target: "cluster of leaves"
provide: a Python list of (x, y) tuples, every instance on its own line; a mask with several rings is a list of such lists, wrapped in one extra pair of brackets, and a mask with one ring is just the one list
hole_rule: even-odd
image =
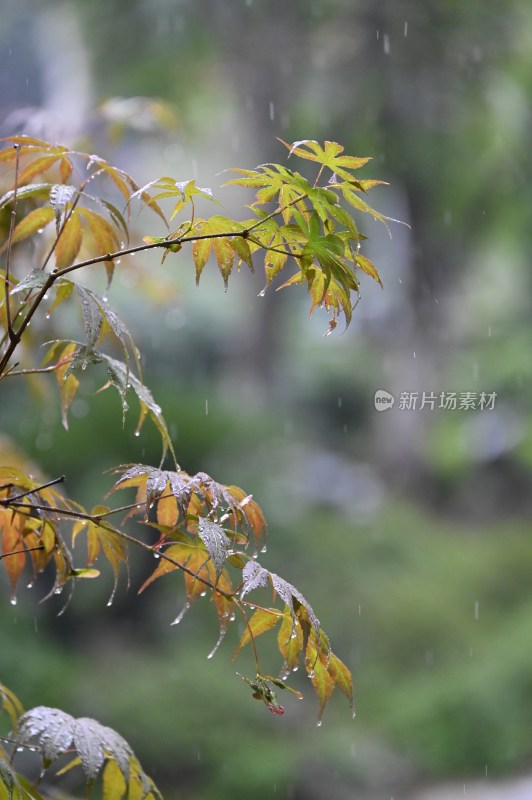
[[(0, 684), (0, 712), (5, 711), (10, 719), (12, 731), (0, 740), (4, 743), (0, 747), (0, 800), (43, 800), (39, 788), (49, 769), (59, 761), (64, 763), (56, 770), (55, 776), (60, 777), (80, 765), (85, 778), (87, 798), (101, 775), (101, 787), (100, 796), (105, 800), (121, 800), (126, 797), (130, 800), (161, 800), (161, 795), (151, 778), (146, 775), (129, 744), (115, 731), (89, 718), (75, 718), (58, 709), (40, 706), (25, 712), (18, 698), (6, 687)], [(30, 751), (38, 754), (40, 765), (37, 779), (33, 782), (27, 780), (14, 768), (14, 760), (17, 752)], [(63, 756), (71, 756), (65, 765)]]
[[(353, 174), (369, 160), (344, 155), (340, 144), (307, 140), (285, 145), (290, 154), (316, 166), (314, 181), (279, 164), (264, 164), (253, 170), (239, 169), (227, 184), (255, 190), (250, 219), (239, 221), (220, 215), (198, 217), (195, 205), (216, 202), (210, 189), (165, 176), (140, 187), (130, 175), (100, 157), (19, 135), (8, 139), (0, 155), (0, 252), (6, 254), (0, 273), (0, 379), (48, 373), (54, 374), (59, 391), (62, 422), (68, 428), (68, 413), (79, 387), (80, 375), (88, 366), (103, 365), (107, 375), (103, 386), (116, 388), (125, 415), (131, 390), (140, 406), (137, 434), (148, 416), (161, 434), (162, 458), (160, 467), (135, 464), (115, 469), (119, 477), (110, 491), (135, 489), (135, 501), (115, 509), (101, 504), (89, 512), (59, 491), (63, 478), (42, 482), (15, 465), (0, 467), (0, 562), (6, 569), (15, 603), (17, 584), (29, 567), (36, 577), (47, 568), (55, 575), (50, 595), (75, 586), (77, 579), (98, 577), (96, 563), (102, 554), (110, 564), (115, 580), (113, 598), (122, 565), (127, 565), (129, 543), (150, 552), (158, 564), (140, 587), (140, 592), (164, 575), (179, 572), (184, 576), (185, 605), (173, 622), (178, 622), (194, 600), (208, 595), (218, 617), (219, 635), (212, 656), (237, 615), (245, 625), (235, 656), (250, 643), (257, 673), (249, 682), (254, 699), (262, 700), (274, 714), (284, 713), (275, 692), (286, 689), (301, 696), (284, 682), (302, 661), (318, 697), (321, 715), (336, 686), (346, 695), (353, 710), (353, 692), (350, 671), (335, 655), (313, 609), (298, 589), (257, 562), (257, 553), (265, 551), (266, 522), (258, 503), (240, 487), (221, 485), (201, 471), (191, 476), (179, 467), (161, 409), (143, 382), (139, 352), (128, 329), (104, 297), (79, 281), (80, 270), (103, 264), (108, 292), (117, 264), (132, 253), (161, 249), (163, 261), (189, 244), (198, 282), (210, 258), (215, 260), (226, 287), (232, 271), (244, 264), (250, 269), (261, 255), (268, 287), (291, 264), (296, 271), (277, 288), (306, 283), (312, 308), (325, 307), (330, 316), (329, 333), (342, 315), (348, 325), (358, 298), (361, 271), (381, 283), (376, 267), (358, 251), (364, 238), (347, 208), (359, 210), (386, 224), (387, 219), (365, 203), (364, 194), (380, 181), (358, 179)], [(90, 789), (102, 769), (105, 797), (157, 797), (157, 793), (124, 740), (92, 720), (76, 720), (57, 710), (40, 708), (24, 715), (7, 688), (1, 692), (4, 707), (16, 720), (16, 746), (24, 747), (36, 737), (44, 768), (74, 745), (78, 755), (66, 768), (81, 763)], [(34, 364), (35, 345), (45, 342), (47, 321), (64, 302), (74, 300), (79, 307), (84, 339), (48, 340), (42, 363)], [(145, 236), (142, 243), (129, 243), (129, 215), (134, 202), (154, 212), (168, 226), (166, 236)], [(282, 662), (278, 677), (263, 674), (255, 639), (275, 628)], [(39, 797), (29, 793), (0, 751), (0, 797)], [(135, 536), (110, 521), (113, 514), (124, 512), (142, 524), (142, 533)], [(73, 547), (80, 538), (85, 539), (87, 556), (82, 567), (74, 567)], [(268, 588), (274, 594), (271, 606), (259, 605), (248, 596)], [(28, 242), (33, 246), (33, 267), (28, 269)], [(161, 468), (167, 455), (172, 456), (174, 469)], [(173, 204), (169, 213), (162, 210), (168, 200)], [(35, 316), (40, 324), (28, 329)]]

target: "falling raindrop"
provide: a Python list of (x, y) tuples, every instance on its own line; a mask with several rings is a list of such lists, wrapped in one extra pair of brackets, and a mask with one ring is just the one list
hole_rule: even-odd
[(274, 104), (275, 103), (271, 102), (269, 104), (269, 117), (272, 122), (275, 118), (275, 109)]
[(206, 398), (205, 403), (205, 415), (207, 416), (209, 412), (208, 400)]
[(404, 26), (404, 37), (406, 38), (408, 34), (408, 23), (409, 22), (405, 21)]
[(479, 602), (477, 599), (474, 604), (474, 619), (477, 620), (479, 619)]
[(390, 54), (390, 41), (389, 36), (388, 34), (384, 34), (383, 39), (383, 49), (385, 54), (388, 55)]

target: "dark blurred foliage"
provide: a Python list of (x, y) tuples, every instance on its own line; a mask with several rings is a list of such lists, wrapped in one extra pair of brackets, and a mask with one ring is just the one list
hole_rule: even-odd
[[(199, 603), (176, 631), (168, 627), (184, 598), (170, 577), (137, 600), (134, 592), (146, 565), (134, 556), (131, 587), (106, 608), (110, 584), (83, 586), (63, 617), (28, 593), (14, 610), (7, 603), (0, 623), (1, 678), (29, 705), (44, 702), (94, 716), (123, 732), (169, 798), (342, 798), (412, 797), (417, 780), (525, 771), (532, 755), (528, 730), (532, 700), (528, 640), (532, 606), (532, 543), (527, 522), (532, 454), (531, 383), (530, 173), (532, 9), (526, 0), (425, 0), (293, 0), (98, 0), (61, 3), (8, 0), (0, 25), (0, 82), (5, 135), (17, 129), (77, 140), (127, 168), (142, 181), (167, 173), (217, 187), (222, 169), (285, 159), (275, 138), (339, 140), (351, 154), (374, 156), (364, 175), (389, 181), (390, 187), (373, 190), (373, 205), (411, 226), (392, 225), (392, 240), (377, 225), (364, 223), (368, 253), (383, 274), (384, 292), (363, 280), (361, 300), (349, 331), (323, 339), (326, 323), (318, 313), (309, 323), (303, 299), (294, 288), (257, 299), (263, 276), (236, 275), (227, 294), (214, 274), (197, 291), (185, 252), (167, 260), (163, 272), (171, 287), (150, 304), (140, 273), (161, 274), (157, 261), (144, 258), (117, 278), (109, 300), (121, 310), (144, 354), (145, 379), (165, 412), (181, 464), (190, 471), (202, 468), (253, 493), (270, 519), (269, 564), (308, 594), (342, 658), (354, 669), (359, 715), (353, 724), (339, 701), (333, 703), (322, 729), (314, 730), (310, 692), (303, 703), (289, 701), (282, 722), (257, 707), (227, 660), (228, 644), (211, 663), (205, 657), (216, 637), (215, 624)], [(139, 440), (134, 438), (134, 414), (122, 430), (117, 398), (93, 393), (98, 384), (89, 376), (67, 433), (61, 430), (53, 395), (10, 386), (1, 410), (1, 427), (50, 475), (66, 472), (70, 493), (90, 507), (112, 484), (104, 470), (127, 461), (159, 462), (159, 445), (148, 425)], [(406, 411), (397, 406), (400, 392), (497, 392), (494, 411)], [(145, 106), (98, 106), (114, 96), (161, 98), (175, 105), (177, 128), (156, 131), (143, 122)], [(396, 406), (377, 414), (372, 398), (379, 387), (395, 394)], [(159, 232), (145, 213), (138, 221), (139, 235)]]

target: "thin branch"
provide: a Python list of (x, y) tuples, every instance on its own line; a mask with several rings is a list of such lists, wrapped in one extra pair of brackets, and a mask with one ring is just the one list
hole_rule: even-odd
[(59, 362), (55, 364), (48, 367), (40, 368), (32, 368), (17, 370), (15, 369), (15, 365), (0, 377), (2, 379), (13, 376), (20, 376), (36, 374), (43, 374), (50, 373), (56, 370), (61, 366), (64, 365)]
[(39, 545), (34, 547), (24, 547), (23, 549), (0, 554), (0, 560), (9, 556), (13, 556), (18, 555), (21, 553), (25, 554), (25, 553), (33, 551), (45, 550), (45, 545)]
[(12, 355), (19, 343), (24, 332), (45, 295), (58, 277), (57, 270), (53, 270), (48, 276), (46, 281), (34, 300), (26, 316), (22, 321), (17, 331), (12, 332), (11, 340), (0, 362), (0, 376), (2, 375)]
[(31, 494), (36, 493), (44, 489), (57, 484), (65, 482), (65, 475), (60, 476), (49, 481), (49, 482), (42, 484), (35, 488), (21, 493), (13, 497), (6, 499), (0, 500), (0, 504), (7, 505), (14, 502), (19, 500)]

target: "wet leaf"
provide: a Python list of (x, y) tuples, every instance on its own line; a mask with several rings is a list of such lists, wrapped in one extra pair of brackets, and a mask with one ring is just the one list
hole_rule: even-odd
[(278, 609), (257, 609), (249, 619), (243, 633), (238, 645), (231, 659), (234, 660), (244, 646), (260, 635), (274, 628), (279, 622), (283, 618)]
[(0, 683), (0, 703), (2, 710), (5, 710), (10, 718), (12, 729), (16, 731), (18, 727), (18, 721), (24, 712), (23, 706), (20, 701), (14, 693), (4, 685)]
[[(54, 218), (54, 210), (50, 207), (46, 206), (32, 210), (16, 225), (13, 233), (12, 242), (16, 243), (32, 236), (46, 227)], [(0, 249), (1, 253), (7, 248), (7, 239)]]
[[(21, 200), (31, 196), (46, 198), (49, 196), (53, 184), (49, 183), (40, 183), (36, 184), (29, 184), (25, 186), (19, 186), (16, 191), (17, 200)], [(13, 202), (15, 194), (15, 190), (13, 189), (4, 194), (0, 199), (0, 208), (2, 208)]]
[(51, 186), (49, 195), (50, 203), (51, 204), (55, 214), (56, 224), (56, 231), (59, 232), (67, 207), (71, 202), (76, 192), (75, 186), (62, 184), (55, 184)]
[[(126, 785), (130, 790), (129, 797), (140, 782), (143, 792), (139, 797), (148, 797), (150, 792), (153, 798), (160, 798), (160, 794), (151, 780), (143, 771), (130, 746), (117, 732), (90, 718), (75, 718), (59, 709), (39, 706), (22, 715), (16, 739), (18, 746), (37, 744), (41, 750), (43, 765), (46, 769), (61, 756), (70, 752), (73, 746), (78, 756), (64, 768), (63, 772), (79, 763), (83, 769), (89, 789), (98, 777), (105, 762), (113, 762), (120, 771)], [(104, 779), (104, 785), (110, 793), (120, 784), (112, 771)], [(117, 795), (103, 795), (108, 800)]]
[(14, 513), (11, 509), (0, 506), (0, 530), (2, 562), (10, 581), (13, 597), (14, 597), (19, 579), (24, 570), (26, 562), (26, 553), (23, 540), (24, 524), (24, 516), (19, 513)]
[(83, 239), (83, 231), (78, 210), (71, 213), (62, 230), (54, 250), (56, 266), (59, 270), (71, 265), (74, 261), (80, 250)]
[(373, 278), (379, 283), (382, 289), (382, 282), (380, 278), (379, 274), (377, 270), (371, 261), (366, 257), (360, 254), (356, 254), (356, 260), (357, 266), (359, 266), (365, 273), (369, 275)]
[(198, 522), (198, 535), (203, 542), (208, 552), (215, 569), (217, 579), (219, 576), (225, 563), (228, 549), (231, 543), (221, 526), (203, 517), (199, 517)]
[(60, 394), (61, 410), (61, 417), (63, 426), (67, 431), (68, 427), (68, 411), (78, 390), (79, 382), (75, 375), (71, 373), (67, 374), (72, 356), (76, 350), (76, 345), (72, 343), (66, 346), (61, 353), (58, 362), (59, 366), (55, 372)]
[(335, 682), (329, 672), (329, 657), (315, 646), (311, 638), (307, 646), (305, 665), (306, 669), (319, 701), (318, 725), (321, 721), (325, 707), (333, 692), (335, 687)]

